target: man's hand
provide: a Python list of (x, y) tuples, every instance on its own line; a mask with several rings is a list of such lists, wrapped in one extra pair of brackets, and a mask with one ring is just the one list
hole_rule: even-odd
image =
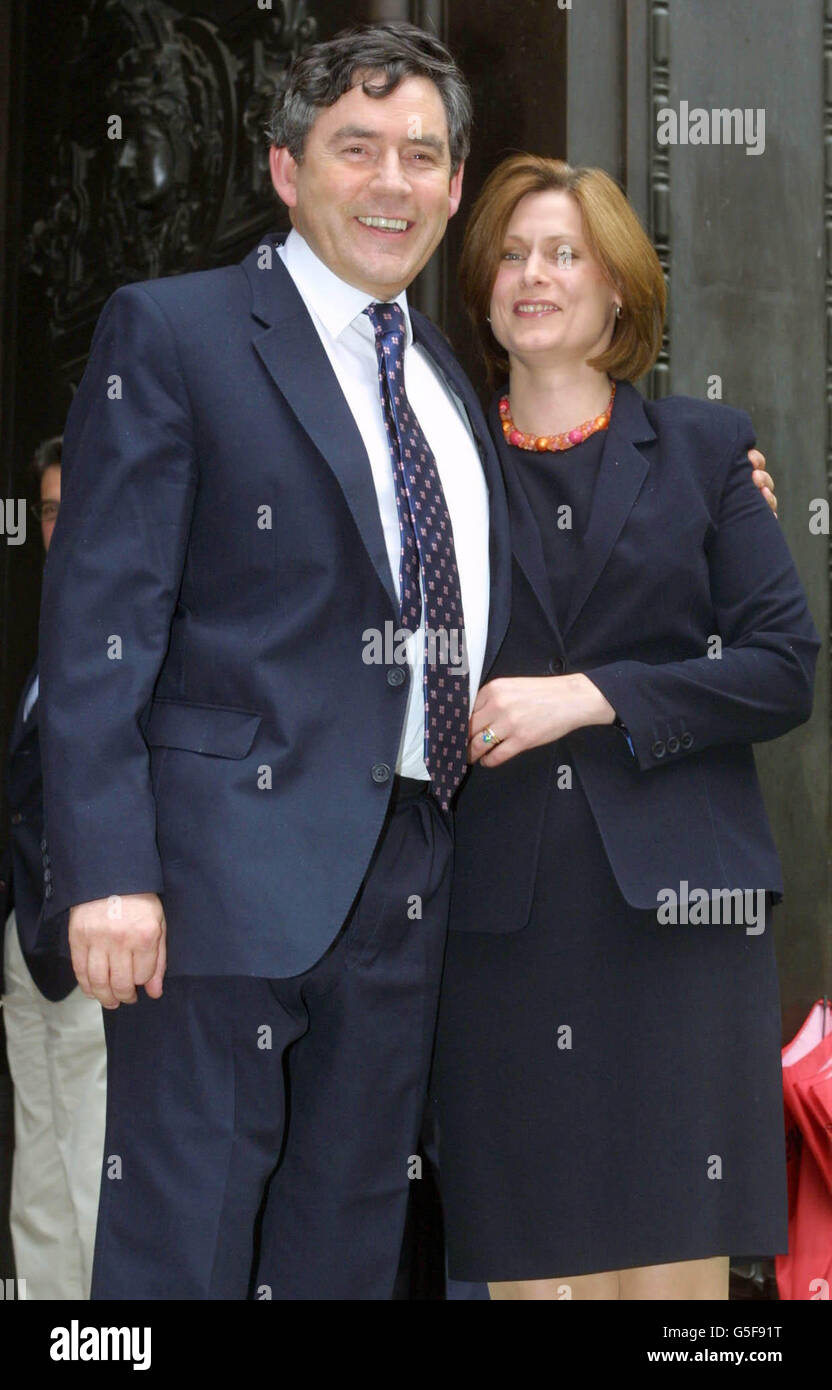
[(160, 998), (166, 965), (166, 925), (161, 901), (155, 893), (118, 895), (70, 907), (69, 938), (73, 967), (82, 992), (99, 1000), (104, 1008), (117, 1008), (119, 1004), (136, 1002), (136, 987), (144, 986), (148, 996)]
[(747, 453), (752, 465), (752, 480), (761, 491), (773, 512), (777, 517), (777, 499), (774, 493), (774, 485), (772, 477), (765, 470), (766, 461), (764, 456), (758, 449), (752, 449)]

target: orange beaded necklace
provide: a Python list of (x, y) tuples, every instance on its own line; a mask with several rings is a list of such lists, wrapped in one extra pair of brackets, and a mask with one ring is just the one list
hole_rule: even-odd
[(503, 431), (508, 443), (519, 448), (541, 452), (547, 451), (556, 452), (571, 448), (587, 439), (594, 433), (608, 429), (616, 390), (616, 383), (613, 382), (609, 402), (604, 412), (569, 431), (549, 436), (539, 436), (522, 432), (515, 427), (511, 414), (509, 397), (505, 396), (500, 399), (499, 408)]

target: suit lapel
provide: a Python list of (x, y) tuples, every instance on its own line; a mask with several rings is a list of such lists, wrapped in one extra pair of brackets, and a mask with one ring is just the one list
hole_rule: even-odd
[(642, 487), (649, 468), (648, 459), (634, 446), (655, 438), (655, 432), (648, 421), (640, 393), (628, 382), (618, 382), (613, 413), (603, 450), (588, 523), (574, 580), (566, 624), (562, 632), (558, 624), (542, 544), (539, 519), (535, 517), (515, 464), (513, 451), (504, 441), (498, 407), (498, 396), (493, 399), (489, 413), (489, 423), (496, 440), (504, 475), (510, 510), (512, 550), (532, 589), (555, 638), (563, 650), (563, 641), (578, 617), (607, 564), (617, 539)]
[(516, 467), (512, 449), (506, 444), (499, 415), (498, 397), (494, 397), (489, 410), (489, 424), (496, 440), (504, 477), (511, 519), (511, 547), (518, 564), (523, 571), (558, 644), (562, 646), (542, 544), (539, 520), (535, 515)]
[(498, 652), (508, 625), (511, 597), (510, 529), (503, 473), (476, 392), (458, 362), (450, 345), (436, 326), (420, 312), (411, 310), (414, 340), (428, 352), (434, 364), (463, 403), (485, 475), (489, 493), (489, 518), (490, 532), (489, 555), (490, 581), (488, 630), (482, 671), (484, 679)]
[[(364, 544), (397, 614), (400, 608), (390, 569), (370, 463), (358, 428), (304, 302), (275, 249), (286, 237), (271, 234), (241, 262), (252, 289), (252, 316), (267, 328), (264, 332), (256, 332), (252, 343), (282, 395), (336, 476)], [(491, 666), (507, 629), (510, 604), (510, 547), (508, 513), (502, 475), (475, 392), (439, 330), (417, 311), (411, 312), (415, 340), (424, 348), (464, 404), (486, 476), (490, 497), (490, 596), (489, 621), (483, 672)], [(270, 267), (261, 269), (258, 264), (263, 245), (271, 248)]]
[(271, 235), (261, 245), (271, 245), (271, 268), (258, 269), (259, 246), (241, 263), (252, 287), (252, 315), (268, 327), (253, 338), (255, 349), (298, 420), (335, 474), (367, 551), (397, 614), (399, 606), (391, 572), (369, 459), (358, 427), (310, 316), (286, 268), (273, 248), (286, 238)]
[(564, 637), (576, 621), (608, 562), (614, 546), (641, 489), (649, 469), (648, 459), (634, 446), (656, 438), (645, 412), (643, 400), (637, 390), (628, 382), (619, 382), (609, 428), (603, 450), (588, 524), (581, 549), (579, 564), (574, 580)]

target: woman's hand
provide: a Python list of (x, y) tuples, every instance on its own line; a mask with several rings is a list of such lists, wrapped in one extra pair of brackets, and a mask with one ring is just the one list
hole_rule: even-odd
[(774, 514), (778, 516), (778, 505), (776, 496), (774, 492), (774, 482), (766, 470), (766, 461), (764, 455), (757, 449), (750, 449), (747, 454), (752, 466), (752, 480), (761, 492)]
[[(616, 716), (614, 709), (587, 676), (577, 673), (560, 676), (497, 679), (480, 688), (469, 724), (469, 763), (482, 762), (487, 767), (498, 766), (521, 752), (559, 739), (578, 728), (596, 724), (612, 724)], [(499, 742), (483, 742), (482, 733), (490, 729)]]

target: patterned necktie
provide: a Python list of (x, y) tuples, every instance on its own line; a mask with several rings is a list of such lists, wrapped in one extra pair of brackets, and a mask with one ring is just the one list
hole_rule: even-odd
[[(405, 319), (399, 304), (380, 302), (365, 309), (374, 327), (379, 368), (379, 389), (394, 475), (401, 541), (400, 578), (401, 622), (410, 631), (417, 631), (421, 618), (420, 571), (425, 600), (425, 650), (424, 673), (425, 717), (425, 762), (442, 809), (447, 808), (466, 771), (469, 704), (469, 685), (464, 640), (464, 617), (451, 521), (433, 453), (407, 398), (404, 381)], [(464, 673), (453, 674), (462, 662)]]

